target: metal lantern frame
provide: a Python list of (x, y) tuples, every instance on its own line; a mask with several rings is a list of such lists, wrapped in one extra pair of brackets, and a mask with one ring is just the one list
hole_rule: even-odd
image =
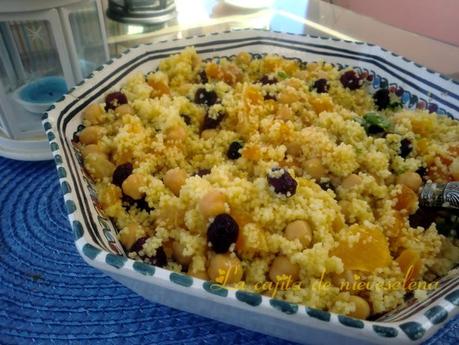
[[(8, 80), (26, 80), (26, 72), (17, 46), (7, 22), (29, 22), (39, 21), (49, 23), (50, 39), (53, 43), (67, 87), (70, 88), (84, 79), (76, 44), (70, 18), (71, 14), (75, 13), (85, 5), (95, 4), (97, 11), (97, 18), (103, 47), (103, 55), (105, 61), (109, 59), (109, 54), (102, 6), (99, 0), (1, 0), (0, 19), (3, 35), (0, 35), (0, 55), (10, 57), (9, 59), (2, 59), (3, 66)], [(5, 114), (12, 114), (16, 112), (14, 101), (5, 86), (0, 82), (0, 132), (7, 136), (0, 135), (0, 149), (4, 146), (13, 146), (20, 151), (30, 150), (31, 155), (25, 159), (36, 160), (40, 159), (51, 158), (47, 146), (45, 152), (40, 148), (41, 154), (34, 154), (34, 150), (38, 150), (37, 144), (47, 144), (41, 126), (32, 132), (21, 133), (20, 127), (21, 117), (19, 113), (14, 119)]]

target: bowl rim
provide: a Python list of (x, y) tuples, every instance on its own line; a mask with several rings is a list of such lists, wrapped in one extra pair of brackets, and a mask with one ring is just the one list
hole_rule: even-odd
[[(417, 342), (425, 340), (443, 323), (459, 313), (458, 303), (459, 295), (459, 275), (454, 276), (449, 283), (448, 295), (444, 294), (427, 304), (430, 308), (426, 310), (425, 306), (414, 314), (405, 319), (387, 322), (361, 320), (346, 316), (272, 298), (256, 293), (252, 293), (242, 290), (235, 290), (225, 287), (213, 292), (209, 291), (213, 283), (206, 282), (201, 279), (142, 263), (123, 256), (114, 254), (102, 248), (98, 248), (87, 242), (83, 235), (84, 229), (76, 210), (80, 206), (72, 195), (71, 186), (73, 182), (69, 180), (67, 172), (69, 168), (60, 147), (59, 143), (70, 138), (61, 138), (59, 132), (53, 129), (60, 110), (64, 111), (72, 109), (71, 102), (82, 100), (84, 96), (75, 96), (74, 92), (97, 76), (102, 76), (101, 71), (129, 54), (141, 53), (153, 44), (149, 43), (135, 46), (102, 65), (76, 86), (70, 89), (43, 114), (42, 123), (46, 132), (56, 165), (69, 219), (75, 236), (75, 244), (81, 256), (90, 264), (100, 269), (125, 274), (127, 277), (145, 281), (153, 285), (159, 283), (166, 284), (168, 288), (185, 287), (192, 288), (181, 291), (190, 294), (196, 292), (204, 296), (215, 295), (228, 297), (231, 303), (240, 303), (259, 307), (260, 313), (270, 313), (274, 310), (278, 318), (301, 315), (301, 321), (310, 320), (318, 320), (330, 323), (337, 327), (337, 333), (348, 333), (351, 329), (358, 336), (362, 330), (377, 340), (409, 340)], [(190, 36), (182, 39), (165, 40), (154, 43), (156, 45), (178, 41), (183, 42), (187, 40), (229, 35), (240, 32), (270, 38), (279, 39), (284, 36), (300, 37), (312, 42), (331, 41), (340, 42), (348, 47), (364, 45), (379, 48), (383, 54), (389, 54), (422, 70), (439, 77), (458, 90), (459, 82), (431, 70), (410, 60), (370, 43), (350, 41), (304, 34), (299, 35), (283, 32), (249, 28), (210, 33), (205, 35)], [(317, 327), (310, 324), (304, 326)]]

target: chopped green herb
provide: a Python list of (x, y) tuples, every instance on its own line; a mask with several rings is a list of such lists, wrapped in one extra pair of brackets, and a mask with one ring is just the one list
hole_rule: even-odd
[(374, 112), (369, 112), (363, 116), (364, 123), (363, 124), (367, 132), (371, 134), (374, 133), (375, 129), (379, 129), (382, 132), (386, 132), (391, 126), (391, 122), (384, 116), (378, 113)]
[(277, 75), (279, 79), (283, 80), (284, 79), (288, 78), (288, 76), (285, 72), (281, 71), (278, 71)]

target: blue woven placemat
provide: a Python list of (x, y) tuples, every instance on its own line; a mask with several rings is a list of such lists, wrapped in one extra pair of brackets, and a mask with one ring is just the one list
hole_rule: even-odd
[[(278, 339), (149, 302), (86, 264), (75, 249), (71, 230), (69, 226), (53, 162), (20, 162), (0, 158), (0, 344), (169, 344), (176, 343), (199, 344), (291, 344)], [(427, 344), (459, 344), (459, 317), (451, 321), (429, 340)]]

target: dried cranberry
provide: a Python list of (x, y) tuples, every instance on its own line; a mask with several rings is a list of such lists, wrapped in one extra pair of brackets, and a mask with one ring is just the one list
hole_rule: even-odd
[(239, 141), (235, 141), (231, 143), (227, 152), (227, 157), (232, 160), (235, 160), (241, 157), (241, 155), (239, 151), (243, 146), (242, 143), (238, 142)]
[(407, 138), (405, 138), (401, 140), (400, 145), (399, 155), (403, 158), (406, 158), (411, 153), (413, 148), (411, 140)]
[(217, 128), (225, 116), (225, 113), (221, 112), (218, 112), (217, 117), (215, 118), (210, 117), (208, 113), (206, 113), (203, 124), (202, 129), (203, 130), (209, 129), (213, 129)]
[(194, 102), (197, 104), (204, 104), (208, 106), (210, 106), (216, 104), (218, 100), (218, 97), (215, 91), (208, 91), (204, 88), (198, 88), (195, 94)]
[(378, 110), (382, 110), (387, 108), (390, 104), (390, 94), (388, 89), (380, 89), (374, 93), (373, 98)]
[(280, 168), (273, 168), (267, 177), (269, 184), (273, 187), (276, 194), (282, 194), (288, 197), (292, 196), (296, 193), (297, 183), (295, 179), (284, 169)]
[(342, 84), (345, 88), (349, 88), (350, 90), (354, 90), (358, 89), (362, 86), (363, 82), (356, 72), (352, 70), (349, 70), (341, 75), (340, 80)]
[(327, 93), (329, 89), (329, 86), (327, 80), (322, 78), (315, 81), (313, 85), (313, 89), (315, 89), (317, 93)]
[(209, 226), (207, 232), (207, 239), (211, 244), (213, 250), (217, 253), (224, 253), (228, 251), (231, 245), (236, 242), (238, 235), (239, 231), (239, 227), (237, 223), (230, 215), (226, 214), (220, 214), (215, 217), (213, 221)]
[(274, 84), (278, 82), (277, 78), (268, 76), (269, 75), (264, 75), (259, 79), (259, 83), (263, 84), (264, 85), (269, 85)]
[(132, 174), (133, 168), (132, 164), (130, 163), (127, 163), (117, 166), (113, 174), (112, 179), (112, 183), (120, 187), (121, 187), (124, 180)]
[(128, 103), (127, 96), (123, 93), (118, 91), (108, 94), (105, 99), (105, 110), (107, 111), (110, 109), (114, 109), (123, 104), (124, 104)]

